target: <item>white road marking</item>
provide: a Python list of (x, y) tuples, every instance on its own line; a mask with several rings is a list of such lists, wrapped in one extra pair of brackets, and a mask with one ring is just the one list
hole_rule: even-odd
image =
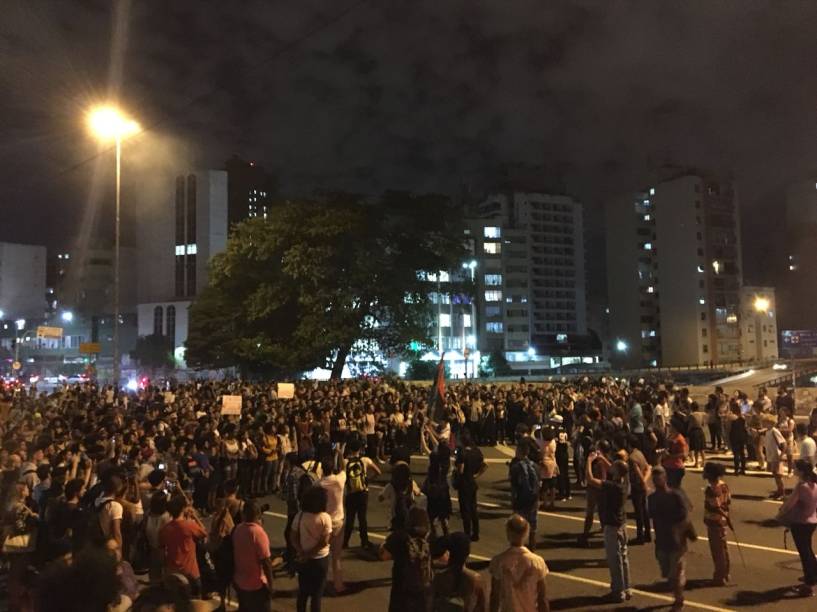
[[(574, 581), (609, 590), (609, 583), (562, 572), (549, 572), (548, 576)], [(685, 606), (697, 609), (708, 610), (712, 612), (736, 612), (730, 609), (714, 606), (685, 599)], [(646, 597), (669, 603), (674, 601), (673, 597), (647, 591), (636, 589), (631, 589), (632, 593)], [(469, 556), (476, 561), (490, 562), (491, 558), (473, 553)], [(264, 514), (277, 518), (288, 519), (286, 515), (270, 511), (266, 511)], [(387, 536), (377, 533), (370, 533), (369, 537), (381, 540), (385, 540)]]

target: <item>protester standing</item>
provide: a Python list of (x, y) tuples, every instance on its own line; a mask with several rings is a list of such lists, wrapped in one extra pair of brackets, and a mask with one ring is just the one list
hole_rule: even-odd
[(625, 501), (628, 489), (628, 466), (624, 461), (618, 460), (610, 464), (606, 457), (601, 457), (601, 461), (608, 463), (608, 477), (605, 481), (594, 476), (592, 466), (594, 460), (598, 458), (598, 453), (591, 453), (587, 460), (586, 476), (588, 485), (598, 490), (599, 513), (603, 531), (605, 551), (611, 578), (611, 591), (609, 598), (616, 603), (631, 599), (627, 537), (625, 518)]
[(547, 596), (546, 579), (548, 568), (544, 560), (525, 547), (524, 543), (529, 540), (529, 524), (521, 515), (515, 514), (506, 522), (506, 536), (510, 547), (492, 559), (489, 568), (492, 581), (490, 597), (490, 612), (518, 612), (522, 611), (549, 612), (550, 608)]
[(538, 467), (530, 458), (530, 438), (523, 438), (517, 445), (515, 458), (511, 462), (509, 470), (509, 480), (511, 488), (511, 503), (513, 512), (527, 520), (529, 527), (529, 537), (527, 545), (530, 550), (535, 550), (536, 529), (538, 513), (539, 483)]
[(680, 488), (685, 472), (685, 460), (689, 452), (689, 447), (685, 438), (679, 430), (679, 422), (672, 418), (668, 427), (668, 433), (665, 453), (662, 458), (661, 463), (665, 470), (668, 484), (672, 488)]
[(243, 521), (236, 526), (232, 534), (232, 540), (234, 556), (234, 568), (233, 583), (236, 589), (240, 612), (270, 612), (273, 589), (273, 564), (268, 536), (260, 523), (261, 515), (260, 509), (254, 500), (248, 500), (243, 507)]
[(343, 547), (347, 548), (354, 528), (356, 516), (358, 521), (361, 545), (364, 549), (369, 547), (367, 515), (369, 493), (368, 478), (370, 472), (380, 475), (382, 471), (369, 457), (362, 455), (363, 448), (360, 440), (354, 439), (348, 445), (351, 455), (347, 460), (345, 468), (346, 476), (345, 523)]
[(298, 580), (297, 612), (305, 612), (309, 600), (311, 612), (320, 612), (323, 593), (326, 583), (329, 567), (330, 543), (332, 531), (332, 520), (327, 511), (327, 490), (319, 486), (312, 486), (303, 493), (301, 500), (301, 511), (294, 517), (290, 531), (290, 540), (296, 552)]
[(713, 462), (708, 462), (704, 465), (703, 478), (708, 482), (704, 496), (704, 522), (707, 527), (707, 535), (714, 566), (713, 581), (713, 586), (724, 586), (730, 581), (730, 561), (727, 543), (727, 527), (731, 527), (730, 514), (731, 497), (729, 488), (723, 479), (725, 472), (724, 466)]
[(383, 561), (393, 560), (392, 575), (392, 583), (389, 602), (389, 612), (432, 612), (432, 574), (430, 550), (427, 538), (429, 531), (429, 523), (426, 511), (414, 506), (409, 512), (406, 528), (392, 532), (381, 547), (379, 557)]
[(478, 488), (477, 479), (487, 468), (482, 452), (475, 446), (468, 430), (464, 430), (461, 435), (462, 446), (457, 449), (455, 465), (457, 476), (460, 509), (464, 532), (470, 536), (471, 540), (475, 542), (479, 540), (479, 519), (477, 505), (477, 494)]
[(685, 532), (688, 521), (688, 506), (679, 489), (674, 489), (669, 486), (665, 469), (658, 465), (652, 470), (652, 475), (655, 492), (648, 497), (648, 511), (653, 523), (655, 534), (655, 553), (663, 579), (667, 580), (674, 597), (673, 612), (682, 610), (684, 603), (683, 593), (686, 582), (685, 565), (685, 556), (687, 549), (687, 539)]
[(814, 596), (814, 589), (817, 584), (817, 560), (813, 551), (812, 540), (814, 532), (817, 527), (817, 475), (809, 463), (803, 460), (798, 460), (795, 464), (795, 469), (798, 479), (798, 483), (780, 508), (777, 519), (786, 524), (791, 531), (801, 562), (804, 575), (803, 579), (804, 583), (796, 589), (804, 596)]

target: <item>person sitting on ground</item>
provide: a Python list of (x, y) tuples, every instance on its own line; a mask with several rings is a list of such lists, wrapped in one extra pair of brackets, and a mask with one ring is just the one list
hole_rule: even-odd
[(446, 559), (445, 568), (436, 573), (433, 580), (433, 589), (435, 610), (442, 607), (446, 601), (455, 598), (462, 600), (464, 612), (487, 612), (487, 602), (486, 586), (479, 573), (469, 569), (465, 565), (470, 554), (471, 541), (469, 537), (464, 532), (456, 532), (437, 539), (432, 546), (432, 554), (435, 559), (442, 557)]

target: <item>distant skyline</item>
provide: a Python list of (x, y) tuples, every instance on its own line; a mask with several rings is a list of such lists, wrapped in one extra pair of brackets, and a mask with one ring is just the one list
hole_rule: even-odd
[[(278, 176), (284, 193), (308, 193), (317, 187), (378, 193), (386, 187), (457, 194), (462, 184), (488, 188), (502, 164), (544, 165), (562, 174), (567, 190), (587, 203), (592, 225), (605, 197), (643, 186), (652, 168), (666, 162), (712, 169), (737, 179), (747, 232), (769, 227), (764, 208), (777, 206), (774, 189), (817, 168), (817, 81), (811, 77), (811, 58), (817, 54), (817, 4), (798, 3), (538, 2), (533, 0), (429, 2), (315, 0), (309, 3), (205, 3), (183, 0), (167, 3), (93, 0), (45, 4), (8, 0), (0, 28), (0, 180), (0, 215), (0, 239), (66, 245), (100, 221), (100, 211), (110, 207), (107, 157), (83, 164), (97, 149), (81, 125), (88, 104), (120, 91), (128, 109), (152, 130), (125, 152), (125, 207), (136, 198), (127, 191), (152, 179), (144, 165), (172, 167), (187, 159), (198, 167), (219, 168), (234, 153), (259, 162)], [(762, 283), (763, 247), (759, 245), (746, 254), (747, 277)]]

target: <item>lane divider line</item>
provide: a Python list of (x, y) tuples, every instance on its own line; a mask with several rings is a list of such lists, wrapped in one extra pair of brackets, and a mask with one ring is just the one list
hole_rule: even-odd
[[(547, 575), (553, 577), (581, 583), (602, 588), (606, 590), (609, 589), (609, 583), (562, 572), (551, 572)], [(731, 609), (714, 606), (685, 599), (685, 606), (713, 612), (736, 612)], [(631, 593), (669, 603), (674, 601), (673, 597), (638, 589), (631, 589)], [(491, 558), (485, 556), (472, 553), (469, 557), (477, 561), (490, 562)], [(286, 519), (289, 518), (284, 514), (268, 511), (263, 514), (277, 518)], [(369, 532), (369, 537), (381, 540), (385, 540), (387, 536), (377, 533)]]

